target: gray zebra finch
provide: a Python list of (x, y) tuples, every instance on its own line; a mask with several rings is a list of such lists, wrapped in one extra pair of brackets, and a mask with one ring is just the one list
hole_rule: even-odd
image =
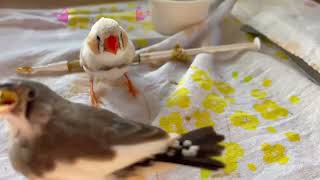
[(155, 172), (160, 167), (178, 164), (214, 170), (224, 167), (222, 162), (210, 158), (221, 154), (224, 148), (218, 144), (225, 138), (217, 134), (212, 127), (206, 127), (192, 131), (183, 135), (169, 134), (157, 127), (124, 119), (109, 111), (73, 102), (66, 100), (44, 85), (37, 82), (18, 79), (11, 79), (0, 84), (0, 116), (5, 119), (9, 127), (11, 136), (9, 155), (13, 168), (28, 178), (34, 180), (82, 180), (129, 179), (135, 177), (143, 177), (147, 173)]

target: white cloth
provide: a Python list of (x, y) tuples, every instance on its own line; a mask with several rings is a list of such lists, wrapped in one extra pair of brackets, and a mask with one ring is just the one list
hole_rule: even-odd
[[(156, 69), (146, 66), (138, 66), (130, 67), (130, 77), (141, 94), (136, 98), (130, 97), (125, 86), (115, 83), (108, 86), (107, 90), (103, 88), (105, 84), (99, 82), (97, 88), (98, 94), (102, 96), (105, 108), (115, 112), (123, 117), (142, 122), (157, 125), (168, 131), (182, 132), (206, 125), (214, 125), (217, 132), (225, 135), (227, 148), (222, 158), (227, 164), (227, 168), (217, 173), (212, 173), (194, 168), (180, 167), (166, 173), (150, 176), (149, 179), (172, 179), (177, 180), (194, 179), (206, 179), (212, 175), (222, 179), (300, 179), (315, 179), (320, 177), (319, 168), (319, 126), (319, 88), (305, 77), (303, 73), (282, 54), (272, 46), (264, 43), (262, 52), (270, 55), (254, 52), (217, 54), (213, 56), (204, 54), (198, 55), (190, 68), (185, 64), (177, 62), (170, 62)], [(82, 11), (78, 9), (69, 9), (69, 21), (62, 22), (65, 14), (59, 14), (60, 22), (53, 14), (62, 10), (28, 10), (0, 9), (0, 47), (3, 51), (0, 55), (0, 80), (15, 76), (15, 70), (16, 66), (46, 64), (60, 61), (77, 59), (81, 44), (89, 30), (90, 24), (101, 13), (117, 19), (129, 31), (129, 35), (139, 47), (146, 46), (165, 38), (151, 30), (149, 17), (143, 21), (135, 22), (135, 12), (137, 5), (133, 3), (120, 3), (97, 6), (81, 7)], [(62, 96), (72, 101), (89, 104), (88, 91), (89, 87), (87, 74), (82, 73), (36, 77), (25, 77), (43, 82)], [(212, 29), (209, 44), (221, 43), (230, 43), (246, 41), (246, 36), (239, 31), (239, 24), (229, 17), (223, 21), (222, 26)], [(0, 121), (0, 179), (25, 179), (13, 170), (9, 163), (7, 146), (8, 142), (7, 133), (4, 123)], [(173, 82), (180, 82), (177, 87)], [(264, 151), (267, 155), (264, 161)], [(276, 110), (271, 113), (267, 110)]]
[(235, 7), (232, 12), (242, 23), (250, 25), (276, 43), (281, 47), (293, 54), (301, 58), (311, 67), (320, 73), (320, 37), (319, 33), (320, 29), (320, 23), (319, 19), (320, 13), (320, 4), (312, 0), (262, 0), (258, 1), (252, 0), (241, 0)]

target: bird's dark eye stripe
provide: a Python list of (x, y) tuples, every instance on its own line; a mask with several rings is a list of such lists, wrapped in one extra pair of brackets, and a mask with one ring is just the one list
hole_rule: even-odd
[(36, 96), (36, 92), (34, 90), (30, 90), (32, 91), (29, 91), (28, 96), (30, 98), (34, 98)]

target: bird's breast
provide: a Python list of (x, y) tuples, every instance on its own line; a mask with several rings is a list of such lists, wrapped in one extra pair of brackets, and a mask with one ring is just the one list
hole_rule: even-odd
[(80, 58), (81, 64), (87, 66), (87, 69), (93, 71), (97, 71), (103, 69), (109, 68), (117, 66), (120, 66), (124, 64), (128, 64), (133, 57), (132, 56), (128, 56), (127, 52), (123, 50), (118, 51), (117, 55), (112, 55), (108, 53), (97, 54), (97, 55), (92, 53), (89, 48), (85, 47), (81, 52)]
[(102, 159), (78, 158), (75, 162), (70, 163), (63, 161), (56, 162), (54, 170), (45, 173), (43, 177), (45, 179), (52, 179), (75, 180), (86, 180), (90, 179), (99, 180), (105, 180), (106, 177), (115, 177), (111, 175), (117, 171), (125, 168), (140, 161), (151, 157), (156, 154), (164, 152), (168, 148), (169, 139), (165, 138), (160, 140), (149, 142), (132, 145), (122, 145), (114, 146), (113, 149), (115, 152), (115, 156), (111, 159)]

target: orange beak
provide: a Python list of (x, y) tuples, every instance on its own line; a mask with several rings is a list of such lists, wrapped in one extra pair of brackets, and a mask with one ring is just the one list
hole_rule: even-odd
[(109, 53), (117, 54), (118, 49), (119, 47), (118, 38), (115, 36), (110, 35), (109, 37), (104, 40), (104, 51), (111, 52)]
[(3, 113), (9, 112), (17, 103), (18, 99), (18, 95), (14, 92), (9, 90), (0, 90), (0, 114)]

